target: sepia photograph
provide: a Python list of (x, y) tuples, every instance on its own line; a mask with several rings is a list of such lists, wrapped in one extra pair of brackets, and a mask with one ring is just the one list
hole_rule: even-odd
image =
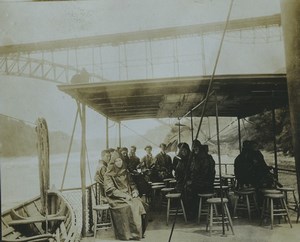
[(300, 241), (300, 0), (0, 0), (0, 132), (1, 242), (95, 242), (102, 241), (187, 242), (212, 241), (271, 242)]

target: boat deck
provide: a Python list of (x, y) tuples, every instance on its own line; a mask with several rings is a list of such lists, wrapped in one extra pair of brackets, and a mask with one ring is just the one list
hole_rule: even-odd
[[(176, 223), (171, 242), (199, 242), (203, 241), (207, 242), (214, 241), (225, 241), (231, 242), (235, 241), (250, 242), (265, 242), (300, 241), (300, 223), (296, 223), (297, 214), (291, 210), (290, 214), (293, 228), (290, 228), (289, 224), (282, 219), (279, 225), (277, 217), (274, 222), (274, 227), (272, 231), (268, 222), (262, 226), (259, 225), (261, 221), (257, 218), (255, 218), (250, 222), (245, 218), (234, 218), (233, 221), (235, 235), (232, 235), (231, 231), (227, 231), (225, 225), (225, 236), (222, 235), (222, 226), (215, 225), (211, 237), (209, 236), (209, 232), (206, 232), (205, 218), (203, 218), (199, 225), (195, 222), (189, 222), (185, 224), (183, 218), (179, 216)], [(168, 226), (166, 224), (166, 219), (165, 210), (160, 213), (153, 213), (153, 222), (149, 222), (145, 236), (146, 237), (140, 241), (147, 242), (159, 242), (163, 241), (168, 242), (173, 221), (171, 220)], [(81, 242), (104, 241), (117, 241), (114, 236), (113, 229), (104, 230), (98, 231), (96, 239), (93, 237), (82, 238)]]

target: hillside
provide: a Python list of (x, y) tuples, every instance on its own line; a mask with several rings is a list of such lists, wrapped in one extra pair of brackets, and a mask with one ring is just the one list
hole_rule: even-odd
[[(272, 153), (274, 148), (273, 137), (272, 116), (271, 112), (265, 112), (260, 114), (241, 120), (241, 136), (242, 140), (254, 140), (258, 142), (261, 149)], [(293, 150), (291, 128), (289, 116), (289, 110), (285, 108), (275, 110), (276, 130), (276, 135), (277, 151), (283, 152), (283, 155), (293, 155)], [(237, 118), (219, 118), (221, 153), (223, 154), (227, 154), (239, 148), (238, 139), (238, 135)], [(209, 150), (213, 153), (217, 152), (217, 140), (216, 133), (215, 118), (211, 117), (209, 122), (207, 118), (204, 119), (198, 139), (203, 143), (207, 143), (209, 146)], [(187, 142), (190, 146), (191, 142), (191, 134), (190, 123), (187, 119), (185, 122), (181, 122), (186, 126), (181, 127), (181, 142)], [(173, 142), (178, 139), (178, 127), (174, 126), (165, 138), (170, 142)], [(195, 135), (199, 122), (199, 118), (194, 118), (194, 135)]]
[[(0, 156), (5, 157), (28, 156), (37, 154), (36, 143), (36, 135), (35, 130), (33, 125), (29, 125), (22, 121), (17, 120), (4, 116), (0, 115)], [(57, 131), (55, 132), (50, 132), (49, 136), (50, 146), (50, 153), (57, 153), (66, 152), (68, 148), (70, 137), (66, 134), (62, 132)], [(78, 143), (74, 142), (73, 147), (74, 151), (79, 147)]]

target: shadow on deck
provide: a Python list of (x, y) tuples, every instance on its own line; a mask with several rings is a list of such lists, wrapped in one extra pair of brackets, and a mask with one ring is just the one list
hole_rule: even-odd
[[(260, 226), (260, 218), (255, 218), (250, 222), (245, 218), (234, 218), (233, 220), (235, 236), (231, 232), (227, 230), (225, 225), (225, 236), (222, 235), (222, 225), (215, 225), (211, 237), (209, 236), (209, 232), (206, 232), (206, 227), (205, 218), (203, 218), (199, 225), (195, 222), (191, 222), (185, 223), (183, 218), (179, 216), (176, 223), (171, 242), (198, 242), (203, 241), (207, 242), (214, 241), (231, 241), (229, 242), (237, 241), (265, 242), (300, 241), (300, 224), (296, 223), (297, 214), (291, 210), (290, 212), (293, 228), (290, 227), (282, 218), (279, 225), (278, 219), (275, 220), (275, 224), (273, 230), (271, 230), (269, 220), (262, 226)], [(156, 212), (152, 214), (153, 221), (149, 222), (145, 238), (140, 241), (146, 242), (168, 242), (173, 222), (172, 217), (167, 227), (166, 222), (166, 213), (164, 209), (160, 213)], [(117, 241), (114, 236), (113, 229), (98, 231), (96, 239), (92, 237), (84, 238), (80, 241), (84, 242), (113, 241)]]

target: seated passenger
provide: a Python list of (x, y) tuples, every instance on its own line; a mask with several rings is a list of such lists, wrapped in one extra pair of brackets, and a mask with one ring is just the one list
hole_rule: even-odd
[(179, 143), (178, 145), (179, 151), (178, 149), (178, 154), (174, 157), (173, 161), (173, 165), (175, 172), (175, 178), (177, 182), (176, 186), (176, 190), (181, 192), (184, 187), (184, 181), (186, 172), (186, 167), (189, 161), (190, 151), (189, 145), (186, 143)]
[(198, 140), (193, 140), (193, 148), (194, 150), (193, 155), (191, 158), (191, 164), (189, 174), (189, 178), (187, 184), (187, 197), (189, 210), (188, 211), (189, 216), (192, 220), (197, 214), (198, 202), (198, 198), (197, 194), (202, 193), (213, 193), (213, 186), (215, 174), (215, 162), (212, 157), (212, 156), (207, 153), (205, 149)]
[(138, 164), (137, 168), (142, 170), (141, 171), (145, 176), (145, 180), (146, 178), (147, 182), (152, 181), (151, 176), (151, 171), (155, 164), (155, 160), (151, 152), (152, 152), (152, 146), (148, 145), (144, 148), (146, 152), (146, 155), (143, 157), (142, 158), (139, 165)]
[(245, 185), (250, 185), (257, 188), (265, 187), (272, 188), (277, 186), (275, 185), (281, 186), (281, 184), (277, 182), (274, 176), (270, 171), (271, 168), (267, 165), (262, 154), (258, 149), (257, 143), (253, 141), (243, 141), (243, 147), (242, 152), (236, 157), (234, 164), (234, 170), (236, 178), (238, 182), (239, 187), (243, 187)]
[(121, 157), (126, 166), (127, 169), (129, 164), (128, 148), (127, 147), (123, 147), (119, 149), (119, 153), (121, 154)]
[(140, 161), (139, 157), (136, 156), (136, 146), (131, 146), (129, 156), (128, 170), (132, 173), (137, 171), (137, 167), (140, 163)]
[(172, 164), (172, 160), (170, 156), (167, 154), (166, 153), (166, 144), (162, 143), (161, 143), (159, 147), (161, 148), (160, 154), (159, 152), (155, 157), (156, 159), (155, 167), (158, 172), (159, 177), (161, 181), (166, 178), (170, 178), (173, 177), (172, 172), (173, 168)]
[(137, 196), (139, 195), (135, 185), (132, 180), (130, 174), (127, 170), (125, 165), (118, 152), (114, 152), (108, 165), (106, 175), (105, 173), (104, 180), (105, 190), (109, 204), (110, 204), (113, 224), (116, 238), (122, 240), (140, 240), (144, 235), (146, 228), (147, 223), (146, 216), (146, 204)]
[(99, 191), (100, 193), (100, 204), (107, 203), (107, 201), (104, 188), (104, 175), (106, 172), (108, 163), (109, 163), (111, 156), (109, 150), (103, 150), (101, 153), (101, 158), (99, 161), (98, 165), (97, 170), (94, 177), (95, 182), (100, 183)]

